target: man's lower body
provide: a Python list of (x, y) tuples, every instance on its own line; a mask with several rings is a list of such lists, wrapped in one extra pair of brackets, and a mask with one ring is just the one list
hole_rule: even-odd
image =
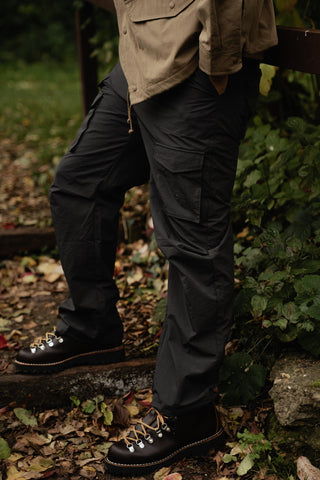
[[(127, 189), (150, 181), (150, 202), (157, 244), (169, 261), (168, 302), (158, 353), (153, 386), (153, 406), (162, 418), (182, 418), (211, 405), (226, 342), (232, 321), (233, 273), (233, 241), (230, 220), (230, 201), (236, 170), (239, 143), (243, 136), (258, 92), (259, 70), (256, 62), (248, 62), (240, 72), (230, 76), (226, 92), (219, 96), (206, 74), (199, 70), (181, 84), (131, 108), (132, 133), (128, 132), (127, 84), (119, 64), (101, 85), (101, 89), (69, 150), (58, 167), (50, 193), (53, 218), (61, 260), (71, 295), (60, 307), (60, 320), (55, 333), (44, 342), (20, 353), (16, 363), (26, 371), (30, 368), (50, 369), (50, 364), (65, 367), (73, 364), (117, 361), (122, 358), (122, 326), (116, 307), (118, 292), (113, 277), (119, 213)], [(150, 431), (143, 427), (134, 435), (136, 443), (161, 427), (158, 415), (149, 419)], [(144, 447), (127, 447), (133, 442), (126, 440), (120, 449), (129, 455), (132, 448), (140, 454)], [(157, 467), (165, 464), (169, 446), (156, 462)], [(117, 463), (113, 457), (109, 464), (117, 471)], [(215, 434), (220, 430), (214, 413)]]

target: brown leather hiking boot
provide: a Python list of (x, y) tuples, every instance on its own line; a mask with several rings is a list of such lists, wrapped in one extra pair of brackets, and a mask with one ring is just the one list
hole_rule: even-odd
[(124, 350), (122, 345), (117, 346), (103, 347), (92, 342), (81, 342), (66, 336), (58, 336), (54, 332), (46, 333), (45, 337), (40, 337), (27, 348), (22, 349), (19, 351), (15, 361), (16, 368), (20, 371), (26, 373), (50, 373), (58, 371), (78, 365), (92, 365), (114, 363), (124, 360)]
[(166, 417), (160, 414), (155, 408), (151, 408), (144, 418), (140, 419), (135, 427), (127, 435), (110, 447), (106, 460), (107, 471), (118, 475), (131, 476), (144, 474), (169, 465), (184, 457), (202, 455), (213, 449), (220, 449), (225, 443), (224, 432), (217, 411), (211, 404), (180, 416), (174, 417)]

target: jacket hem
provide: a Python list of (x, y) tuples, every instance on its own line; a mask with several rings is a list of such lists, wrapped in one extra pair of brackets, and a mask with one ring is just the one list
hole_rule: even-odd
[(168, 90), (181, 83), (194, 73), (198, 66), (198, 57), (185, 66), (177, 71), (172, 75), (157, 82), (150, 84), (144, 89), (139, 90), (139, 89), (135, 92), (130, 92), (130, 99), (131, 105), (137, 104), (149, 99), (154, 96), (162, 93)]

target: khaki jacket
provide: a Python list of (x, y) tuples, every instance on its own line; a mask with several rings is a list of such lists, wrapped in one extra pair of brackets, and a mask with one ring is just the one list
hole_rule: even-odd
[(241, 70), (243, 56), (260, 56), (264, 51), (277, 43), (277, 38), (273, 4), (273, 0), (114, 0), (117, 13), (120, 37), (119, 54), (121, 65), (128, 82), (131, 104), (139, 103), (180, 83), (193, 73), (197, 67), (210, 75), (228, 75)]

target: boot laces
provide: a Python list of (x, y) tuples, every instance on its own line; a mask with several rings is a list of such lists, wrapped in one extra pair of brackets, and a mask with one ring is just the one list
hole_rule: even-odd
[(34, 342), (30, 344), (30, 347), (33, 354), (35, 352), (37, 348), (43, 349), (44, 347), (44, 343), (46, 343), (50, 346), (53, 346), (53, 340), (57, 339), (60, 343), (64, 342), (62, 337), (56, 335), (56, 328), (55, 326), (53, 332), (47, 332), (46, 331), (45, 336), (41, 336), (37, 338)]
[[(153, 426), (144, 422), (142, 417), (139, 419), (137, 423), (130, 432), (126, 435), (122, 437), (126, 445), (130, 452), (134, 452), (133, 443), (134, 441), (140, 448), (144, 448), (144, 445), (142, 441), (142, 437), (150, 443), (153, 443), (153, 439), (147, 430), (152, 431), (156, 433), (158, 437), (162, 437), (162, 431), (171, 432), (165, 420), (165, 419), (169, 418), (162, 415), (153, 407), (149, 409), (146, 415), (147, 416), (149, 412), (154, 411), (157, 417), (152, 420), (152, 424), (156, 419), (157, 425)], [(140, 425), (141, 430), (136, 428)]]

